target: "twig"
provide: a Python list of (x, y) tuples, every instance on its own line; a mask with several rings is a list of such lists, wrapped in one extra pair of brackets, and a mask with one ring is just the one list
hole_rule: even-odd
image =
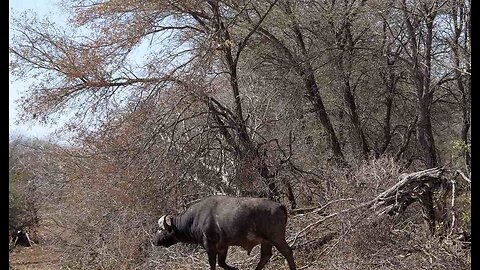
[(324, 221), (330, 218), (337, 216), (340, 213), (338, 212), (331, 214), (317, 221), (310, 224), (298, 232), (294, 237), (292, 241), (289, 245), (291, 246), (295, 245), (295, 244), (297, 240), (300, 235), (301, 234), (311, 228), (314, 228)]
[(367, 207), (371, 205), (376, 201), (372, 200), (352, 208), (350, 208), (333, 213), (326, 216), (321, 219), (314, 222), (308, 225), (297, 233), (290, 244), (290, 246), (293, 246), (296, 242), (299, 236), (304, 232), (310, 229), (312, 229), (318, 226), (318, 225), (326, 220), (334, 217), (341, 214), (352, 211), (357, 210), (363, 207)]
[[(339, 238), (335, 242), (331, 247), (323, 249), (316, 258), (320, 258), (325, 252), (325, 255), (328, 255), (341, 241), (350, 231), (351, 233), (352, 228), (357, 225), (363, 220), (370, 218), (368, 217), (364, 218), (359, 218), (355, 223), (351, 224)], [(297, 269), (304, 269), (310, 266), (318, 261), (318, 259), (315, 259), (315, 260), (306, 265), (303, 266)], [(360, 206), (367, 205), (368, 204), (364, 204)]]
[(449, 238), (453, 233), (456, 219), (455, 216), (455, 208), (454, 210), (455, 202), (455, 185), (456, 183), (454, 179), (451, 179), (450, 181), (452, 185), (452, 192), (451, 190), (452, 195), (451, 202), (451, 208), (452, 222), (449, 234), (448, 235)]
[(290, 211), (290, 215), (293, 215), (293, 217), (298, 217), (302, 216), (306, 214), (315, 213), (319, 212), (323, 210), (330, 205), (337, 202), (346, 201), (350, 201), (354, 199), (352, 198), (344, 198), (346, 199), (341, 198), (341, 199), (334, 200), (327, 203), (320, 207), (303, 208), (299, 209), (295, 209)]
[[(344, 234), (341, 235), (337, 240), (329, 249), (325, 254), (326, 255), (328, 255), (339, 243), (352, 229), (355, 225), (356, 227), (361, 221), (371, 218), (368, 216), (366, 217), (358, 218), (358, 220), (354, 223), (351, 224), (347, 229)], [(324, 249), (319, 255), (318, 257), (322, 256), (323, 254), (327, 249)], [(370, 216), (372, 215), (371, 213)]]
[(458, 170), (456, 170), (457, 173), (461, 175), (464, 180), (471, 184), (471, 180), (464, 174), (463, 173), (462, 171)]

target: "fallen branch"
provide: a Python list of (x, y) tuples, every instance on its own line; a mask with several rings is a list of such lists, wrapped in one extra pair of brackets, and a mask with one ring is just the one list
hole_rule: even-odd
[(373, 201), (373, 209), (384, 208), (378, 212), (380, 216), (386, 212), (390, 214), (401, 212), (410, 204), (421, 196), (425, 192), (430, 189), (438, 186), (443, 182), (449, 182), (449, 176), (447, 171), (442, 166), (408, 174), (404, 174), (400, 175), (400, 181), (398, 182), (390, 188), (378, 195)]
[(320, 207), (316, 207), (302, 208), (292, 210), (288, 213), (294, 217), (302, 216), (306, 214), (315, 213), (321, 212), (322, 211), (330, 205), (337, 202), (348, 201), (350, 201), (354, 199), (352, 198), (347, 198), (343, 199), (339, 199), (331, 201), (327, 203)]
[(291, 241), (293, 241), (288, 245), (293, 246), (295, 245), (298, 238), (302, 233), (310, 229), (312, 229), (314, 228), (324, 221), (337, 215), (338, 215), (338, 212), (337, 212), (324, 217), (324, 218), (321, 219), (308, 225), (297, 233), (293, 238)]
[(458, 170), (455, 172), (457, 173), (466, 181), (471, 184), (471, 181), (462, 171)]
[(455, 215), (455, 185), (456, 183), (454, 179), (451, 179), (452, 190), (451, 203), (451, 211), (452, 221), (450, 231), (448, 235), (449, 238), (453, 233), (455, 225), (456, 218)]
[[(453, 185), (453, 190), (455, 190), (454, 183), (451, 179), (453, 178), (451, 172), (442, 167), (438, 167), (412, 173), (400, 175), (397, 183), (383, 192), (373, 199), (359, 205), (333, 213), (327, 215), (311, 223), (296, 233), (294, 237), (289, 242), (290, 246), (295, 246), (296, 242), (301, 236), (314, 229), (326, 220), (333, 218), (341, 214), (367, 207), (376, 211), (377, 215), (382, 215), (387, 212), (390, 214), (394, 213), (398, 213), (405, 210), (408, 205), (418, 199), (422, 202), (421, 197), (423, 193), (429, 191), (443, 183), (449, 183)], [(301, 212), (296, 217), (306, 214), (318, 212), (322, 211), (329, 205), (335, 202), (341, 201), (354, 200), (350, 198), (332, 201), (318, 208), (310, 208), (298, 209), (295, 213)], [(335, 247), (353, 226), (350, 224), (349, 229), (337, 239), (334, 245)], [(321, 254), (325, 253), (328, 254), (332, 248), (324, 250)], [(451, 204), (454, 205), (454, 196), (453, 194)], [(356, 224), (365, 218), (361, 218), (354, 224)], [(369, 218), (376, 213), (368, 214)]]
[[(331, 246), (324, 249), (320, 252), (314, 261), (312, 261), (306, 265), (303, 266), (298, 268), (299, 270), (307, 268), (318, 262), (319, 258), (320, 258), (324, 255), (327, 256), (336, 247), (337, 247), (339, 243), (343, 240), (346, 235), (352, 231), (354, 227), (355, 227), (363, 220), (365, 220), (365, 218), (357, 218), (357, 220), (349, 225), (347, 229), (338, 238)], [(354, 208), (356, 209), (368, 205), (368, 203), (372, 203), (370, 202), (363, 204), (361, 206)], [(368, 219), (371, 215), (368, 215), (366, 218)], [(349, 210), (351, 209), (346, 209)], [(329, 241), (331, 240), (330, 238)]]
[(291, 241), (293, 241), (288, 245), (292, 246), (295, 245), (296, 242), (300, 235), (308, 230), (313, 229), (319, 225), (326, 220), (351, 211), (357, 210), (363, 207), (367, 207), (371, 205), (373, 201), (368, 201), (370, 202), (367, 202), (351, 208), (345, 209), (341, 211), (330, 214), (308, 225), (297, 233), (293, 238)]

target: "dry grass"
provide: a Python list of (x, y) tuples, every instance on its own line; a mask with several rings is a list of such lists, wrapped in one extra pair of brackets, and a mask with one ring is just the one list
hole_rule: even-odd
[[(427, 237), (424, 232), (423, 221), (418, 203), (413, 203), (403, 214), (396, 216), (380, 215), (372, 209), (359, 206), (375, 197), (382, 191), (396, 183), (401, 167), (389, 158), (368, 161), (350, 170), (328, 169), (322, 174), (315, 184), (307, 178), (302, 179), (295, 184), (298, 208), (313, 208), (317, 210), (290, 216), (287, 228), (287, 241), (293, 246), (296, 263), (300, 269), (469, 269), (471, 264), (470, 248), (464, 248), (457, 238), (458, 232), (468, 230), (470, 225), (468, 220), (470, 203), (469, 193), (464, 190), (457, 196), (456, 213), (457, 219), (455, 233), (447, 237), (443, 236)], [(124, 209), (116, 209), (115, 214), (99, 216), (94, 208), (64, 216), (67, 222), (71, 217), (81, 218), (70, 224), (75, 230), (69, 231), (69, 235), (73, 233), (75, 241), (66, 242), (58, 241), (50, 241), (63, 249), (69, 269), (208, 269), (207, 259), (205, 251), (197, 246), (179, 244), (167, 249), (151, 246), (150, 241), (156, 229), (155, 221), (158, 213), (150, 212), (142, 213), (139, 204), (124, 204)], [(238, 247), (231, 247), (226, 262), (242, 269), (254, 269), (259, 260), (260, 247), (256, 246), (249, 257), (244, 250)], [(288, 269), (285, 259), (274, 248), (274, 254), (265, 269)], [(18, 266), (22, 264), (21, 257), (32, 257), (24, 253), (11, 253), (12, 262)], [(48, 256), (39, 255), (39, 260), (49, 261)], [(92, 217), (83, 217), (78, 213), (91, 213)], [(108, 210), (109, 204), (104, 204), (99, 209)], [(51, 230), (50, 238), (54, 235)]]
[(19, 247), (15, 249), (9, 253), (9, 263), (10, 269), (23, 270), (56, 270), (61, 268), (62, 264), (61, 255), (61, 251), (56, 249), (51, 246), (35, 245), (32, 247)]

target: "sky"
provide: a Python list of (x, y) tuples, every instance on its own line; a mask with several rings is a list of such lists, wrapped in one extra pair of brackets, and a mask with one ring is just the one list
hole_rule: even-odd
[[(23, 137), (46, 139), (50, 138), (53, 133), (58, 126), (45, 126), (33, 123), (17, 123), (18, 117), (18, 106), (16, 102), (21, 96), (24, 91), (28, 88), (29, 82), (20, 80), (12, 81), (16, 78), (9, 74), (9, 132), (10, 136), (16, 136), (20, 135)], [(12, 16), (18, 17), (23, 11), (31, 10), (37, 14), (41, 18), (47, 16), (59, 24), (66, 22), (66, 17), (62, 12), (60, 8), (57, 4), (58, 0), (9, 0), (9, 17), (11, 21)], [(9, 39), (12, 39), (13, 32), (9, 30)]]
[[(27, 80), (18, 80), (14, 81), (13, 75), (9, 74), (9, 135), (14, 137), (18, 135), (25, 137), (45, 139), (52, 139), (61, 143), (69, 140), (66, 138), (57, 138), (54, 134), (55, 130), (59, 128), (62, 123), (60, 118), (58, 125), (45, 126), (31, 122), (25, 123), (18, 123), (18, 106), (16, 102), (20, 99), (22, 95), (28, 88), (31, 81)], [(16, 18), (23, 12), (29, 10), (36, 13), (38, 18), (42, 18), (47, 17), (59, 26), (67, 23), (67, 16), (58, 4), (59, 0), (9, 0), (9, 15), (11, 20), (12, 16)], [(157, 45), (149, 45), (149, 40), (146, 40), (130, 53), (129, 57), (129, 61), (137, 64), (144, 61), (148, 51)], [(11, 40), (14, 33), (9, 29), (9, 39)], [(157, 38), (162, 39), (162, 35)]]

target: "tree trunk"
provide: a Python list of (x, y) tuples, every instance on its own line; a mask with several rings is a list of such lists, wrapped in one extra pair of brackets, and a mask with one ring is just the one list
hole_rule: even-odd
[[(432, 168), (438, 166), (438, 162), (432, 128), (431, 119), (430, 108), (432, 104), (434, 89), (431, 89), (431, 79), (433, 32), (434, 20), (436, 16), (435, 5), (428, 6), (423, 6), (422, 15), (413, 19), (418, 21), (413, 25), (411, 16), (417, 16), (407, 10), (407, 1), (403, 0), (402, 5), (409, 40), (411, 60), (413, 66), (411, 72), (416, 90), (417, 98), (417, 111), (416, 136), (419, 149), (424, 162), (427, 168)], [(432, 236), (435, 232), (435, 224), (436, 220), (433, 205), (433, 198), (431, 189), (428, 189), (420, 195), (420, 200), (422, 204), (422, 212), (426, 225), (427, 229)], [(423, 32), (419, 27), (425, 27), (424, 45), (420, 46), (417, 40), (418, 36)], [(423, 20), (424, 24), (419, 23)]]
[(420, 100), (417, 108), (418, 118), (416, 126), (417, 134), (417, 141), (426, 166), (428, 168), (430, 168), (438, 166), (438, 163), (432, 129), (430, 114), (429, 105), (426, 105), (431, 103), (431, 97), (424, 98), (428, 100)]
[[(229, 116), (232, 118), (230, 123), (234, 128), (238, 137), (238, 144), (234, 144), (234, 149), (238, 149), (237, 157), (241, 159), (252, 159), (260, 176), (266, 179), (270, 198), (274, 198), (278, 197), (278, 190), (274, 181), (275, 173), (270, 170), (263, 157), (259, 154), (258, 147), (252, 140), (247, 130), (247, 125), (243, 115), (242, 104), (238, 82), (237, 68), (238, 62), (238, 51), (235, 57), (232, 50), (232, 46), (230, 34), (228, 30), (222, 21), (218, 3), (214, 1), (209, 1), (211, 7), (214, 15), (214, 26), (218, 33), (219, 44), (225, 44), (222, 48), (228, 70), (230, 86), (231, 86), (234, 104), (234, 112), (230, 112)], [(224, 127), (221, 132), (227, 141), (233, 141), (229, 132)], [(220, 125), (219, 118), (217, 113), (217, 121)], [(238, 50), (241, 50), (240, 45), (239, 46)]]
[(314, 71), (311, 65), (304, 39), (304, 38), (296, 19), (292, 11), (290, 2), (286, 1), (284, 5), (285, 13), (289, 18), (291, 27), (295, 35), (295, 41), (300, 50), (301, 54), (299, 61), (294, 62), (303, 77), (309, 100), (313, 105), (321, 123), (327, 132), (329, 145), (337, 162), (341, 164), (345, 163), (345, 159), (342, 152), (338, 138), (335, 133), (333, 126), (327, 113), (321, 97), (317, 83), (315, 79)]
[[(453, 55), (454, 65), (454, 72), (456, 79), (457, 87), (461, 95), (461, 99), (460, 103), (462, 114), (462, 128), (460, 137), (465, 146), (464, 152), (464, 156), (467, 169), (470, 173), (471, 167), (470, 160), (471, 162), (470, 152), (468, 147), (469, 143), (468, 135), (470, 127), (470, 94), (471, 89), (470, 85), (471, 75), (466, 73), (465, 76), (461, 70), (461, 56), (460, 49), (461, 51), (460, 38), (463, 32), (465, 42), (464, 40), (465, 51), (468, 52), (470, 48), (467, 48), (469, 39), (470, 39), (468, 31), (469, 19), (469, 14), (463, 1), (456, 1), (453, 3), (451, 17), (452, 15), (454, 30), (454, 35), (451, 46)], [(466, 66), (469, 67), (468, 59), (465, 59)]]
[(393, 105), (395, 92), (397, 83), (400, 77), (400, 76), (395, 73), (394, 68), (395, 60), (387, 58), (387, 74), (382, 75), (385, 88), (386, 97), (385, 98), (385, 114), (383, 122), (383, 143), (381, 147), (377, 152), (378, 156), (385, 153), (390, 143), (392, 137), (391, 130), (391, 121)]
[(348, 110), (348, 114), (351, 122), (353, 126), (353, 132), (358, 142), (361, 153), (364, 159), (368, 158), (369, 149), (363, 129), (357, 112), (357, 108), (354, 97), (352, 93), (349, 79), (345, 78), (343, 88), (342, 86), (343, 92), (344, 102)]
[(329, 117), (326, 111), (315, 77), (313, 69), (307, 59), (303, 61), (294, 56), (292, 52), (278, 39), (266, 29), (259, 27), (259, 33), (265, 37), (279, 52), (284, 54), (288, 60), (288, 62), (303, 79), (307, 96), (315, 111), (321, 124), (327, 133), (329, 146), (336, 160), (338, 160), (340, 164), (344, 164), (345, 161), (339, 141)]
[(311, 67), (307, 67), (303, 75), (306, 88), (308, 89), (308, 98), (314, 107), (318, 117), (322, 125), (325, 129), (327, 133), (329, 145), (333, 152), (333, 155), (337, 158), (339, 162), (344, 162), (344, 157), (338, 139), (336, 135), (332, 124), (324, 106), (316, 81), (314, 77), (313, 70)]
[[(330, 44), (330, 46), (339, 47), (340, 53), (339, 55), (331, 55), (331, 59), (339, 73), (339, 75), (342, 80), (342, 86), (341, 86), (344, 104), (348, 113), (350, 122), (353, 127), (353, 133), (355, 140), (353, 144), (353, 148), (356, 152), (360, 152), (363, 159), (367, 159), (369, 155), (369, 149), (365, 134), (362, 127), (354, 94), (356, 85), (352, 86), (351, 80), (352, 78), (351, 74), (353, 70), (355, 43), (351, 27), (354, 20), (364, 3), (363, 1), (357, 8), (351, 7), (344, 10), (345, 14), (349, 14), (342, 23), (340, 29), (335, 31), (335, 37), (336, 45)], [(329, 23), (332, 29), (336, 29), (334, 22), (330, 19)], [(343, 6), (336, 8), (344, 9), (347, 7)], [(331, 8), (333, 9), (335, 4), (332, 4)]]

